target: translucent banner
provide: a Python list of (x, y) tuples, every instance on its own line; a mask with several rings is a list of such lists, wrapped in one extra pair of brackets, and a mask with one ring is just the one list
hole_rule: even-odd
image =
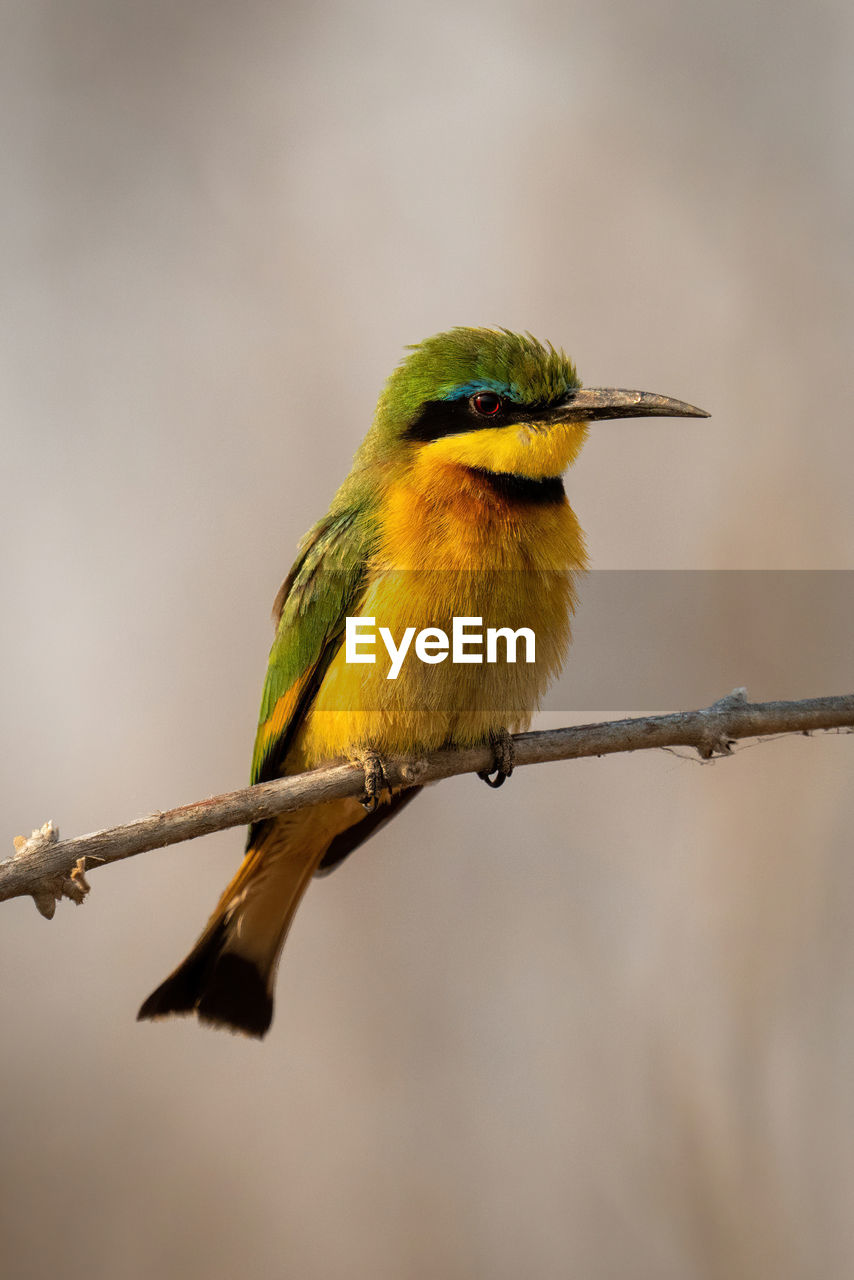
[[(707, 705), (736, 686), (746, 686), (752, 700), (793, 699), (854, 690), (854, 571), (594, 571), (568, 582), (564, 573), (540, 568), (523, 572), (498, 569), (470, 570), (388, 571), (359, 584), (355, 574), (344, 570), (316, 574), (286, 606), (287, 625), (302, 633), (327, 635), (321, 703), (330, 711), (426, 712), (489, 711), (505, 706), (510, 716), (534, 707), (567, 713), (677, 709)], [(574, 602), (571, 645), (567, 643), (568, 606)], [(312, 646), (302, 634), (298, 647), (308, 655)]]

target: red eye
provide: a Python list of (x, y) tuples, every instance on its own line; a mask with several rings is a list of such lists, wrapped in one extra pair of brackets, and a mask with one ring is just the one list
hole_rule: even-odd
[(496, 415), (501, 407), (501, 399), (495, 392), (483, 392), (477, 394), (472, 397), (470, 402), (475, 412), (482, 416), (492, 416)]

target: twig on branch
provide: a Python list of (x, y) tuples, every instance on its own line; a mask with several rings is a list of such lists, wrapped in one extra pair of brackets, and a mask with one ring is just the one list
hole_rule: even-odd
[[(263, 783), (63, 842), (50, 821), (28, 839), (17, 837), (15, 856), (0, 863), (0, 900), (31, 894), (43, 916), (51, 918), (58, 900), (64, 896), (81, 903), (89, 889), (84, 873), (92, 868), (150, 850), (338, 798), (360, 795), (364, 788), (364, 774), (360, 764), (343, 764)], [(728, 754), (735, 739), (854, 727), (854, 694), (787, 702), (748, 703), (745, 689), (738, 689), (707, 708), (661, 716), (637, 718), (521, 734), (514, 738), (516, 766), (680, 745), (695, 748), (703, 760)], [(486, 746), (435, 752), (420, 760), (387, 762), (390, 785), (423, 784), (460, 774), (491, 769), (493, 762), (492, 748)]]

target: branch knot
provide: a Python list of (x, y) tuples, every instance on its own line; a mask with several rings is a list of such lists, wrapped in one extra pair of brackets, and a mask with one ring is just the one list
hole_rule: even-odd
[[(64, 871), (39, 879), (30, 891), (38, 911), (46, 919), (53, 919), (57, 903), (65, 896), (80, 906), (91, 888), (85, 877), (86, 856), (77, 859), (70, 872)], [(15, 849), (14, 860), (20, 861), (37, 855), (59, 841), (59, 830), (50, 819), (40, 828), (33, 830), (29, 838), (18, 836), (13, 841)]]

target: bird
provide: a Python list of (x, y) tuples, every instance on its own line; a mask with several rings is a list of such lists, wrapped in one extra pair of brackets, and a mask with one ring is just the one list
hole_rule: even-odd
[[(139, 1020), (194, 1013), (202, 1022), (260, 1038), (271, 1027), (278, 960), (296, 911), (313, 877), (329, 873), (420, 793), (418, 785), (386, 787), (384, 762), (440, 749), (490, 743), (496, 766), (483, 778), (496, 787), (512, 772), (512, 734), (526, 728), (548, 684), (566, 660), (579, 576), (588, 564), (584, 535), (564, 489), (562, 475), (576, 459), (594, 420), (649, 416), (708, 417), (702, 409), (655, 393), (584, 387), (564, 350), (508, 329), (456, 327), (410, 347), (382, 390), (371, 426), (325, 516), (306, 535), (273, 605), (274, 632), (250, 771), (253, 784), (348, 760), (362, 763), (366, 792), (252, 823), (243, 860), (189, 955), (142, 1004)], [(394, 680), (380, 661), (347, 661), (347, 618), (370, 619), (397, 638), (409, 627), (448, 633), (457, 618), (534, 631), (536, 662), (492, 662), (439, 660), (425, 643), (426, 662), (409, 655)]]

